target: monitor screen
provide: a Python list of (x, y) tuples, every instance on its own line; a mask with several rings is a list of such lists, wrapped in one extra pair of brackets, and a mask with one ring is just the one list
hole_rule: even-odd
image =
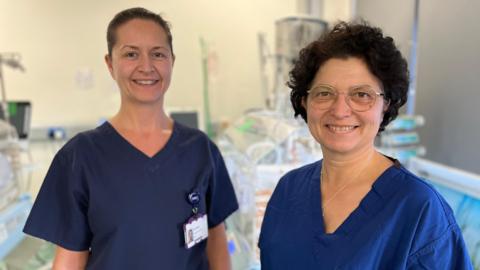
[[(31, 112), (31, 103), (27, 101), (9, 101), (8, 103), (9, 121), (11, 125), (15, 127), (20, 138), (27, 138), (30, 130)], [(2, 109), (0, 109), (0, 119), (5, 120), (4, 114)]]
[(199, 129), (201, 128), (199, 123), (198, 114), (197, 112), (193, 111), (172, 111), (174, 112), (170, 112), (170, 117), (174, 120), (184, 125), (192, 128)]

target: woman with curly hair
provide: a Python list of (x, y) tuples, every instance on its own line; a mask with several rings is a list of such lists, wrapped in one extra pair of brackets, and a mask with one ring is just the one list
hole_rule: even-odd
[(431, 186), (407, 170), (396, 160), (379, 153), (374, 147), (374, 139), (398, 114), (399, 108), (406, 103), (409, 80), (407, 63), (395, 45), (392, 38), (384, 36), (381, 30), (364, 23), (350, 23), (340, 22), (330, 31), (303, 49), (290, 75), (291, 100), (296, 116), (300, 115), (305, 120), (312, 135), (322, 148), (323, 159), (287, 173), (279, 182), (269, 202), (262, 227), (259, 244), (261, 255), (262, 270), (283, 269), (473, 269), (458, 225), (448, 204)]

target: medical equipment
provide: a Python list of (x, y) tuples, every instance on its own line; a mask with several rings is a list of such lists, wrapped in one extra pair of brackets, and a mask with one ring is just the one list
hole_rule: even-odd
[(7, 101), (6, 92), (4, 84), (3, 73), (2, 65), (8, 66), (9, 67), (13, 69), (18, 69), (23, 72), (25, 69), (21, 63), (21, 61), (20, 63), (21, 58), (20, 54), (16, 53), (0, 53), (0, 82), (1, 104), (1, 109), (5, 118), (8, 122), (9, 118)]
[(416, 130), (424, 125), (425, 121), (422, 115), (399, 115), (396, 119), (387, 125), (384, 130), (380, 135), (376, 142), (376, 146), (377, 150), (384, 154), (395, 158), (399, 160), (403, 163), (407, 162), (409, 158), (417, 156), (424, 156), (426, 152), (425, 146), (421, 145), (420, 138)]
[[(317, 18), (307, 17), (288, 17), (276, 21), (276, 44), (275, 54), (270, 54), (263, 34), (259, 36), (260, 61), (262, 76), (263, 93), (265, 93), (266, 109), (250, 110), (236, 120), (218, 137), (217, 142), (224, 158), (239, 201), (240, 209), (228, 221), (229, 229), (236, 238), (240, 238), (242, 252), (232, 252), (232, 260), (237, 269), (252, 269), (259, 266), (259, 255), (257, 245), (260, 230), (267, 203), (279, 179), (287, 172), (309, 162), (322, 158), (320, 146), (311, 136), (302, 119), (294, 119), (289, 99), (289, 89), (284, 85), (293, 63), (298, 56), (299, 50), (318, 37), (326, 29), (327, 23)], [(269, 66), (271, 73), (267, 72)], [(249, 268), (244, 267), (249, 264)]]
[[(301, 49), (320, 36), (326, 30), (327, 26), (326, 22), (318, 18), (306, 16), (292, 16), (279, 19), (275, 23), (276, 32), (275, 43), (275, 53), (271, 54), (267, 44), (265, 34), (259, 34), (258, 38), (261, 75), (261, 81), (267, 109), (273, 110), (281, 113), (287, 118), (291, 118), (292, 112), (289, 100), (289, 95), (290, 89), (284, 84), (288, 79), (288, 74)], [(273, 65), (269, 66), (270, 60), (273, 60)]]
[(0, 260), (14, 248), (23, 238), (22, 228), (25, 221), (30, 210), (31, 205), (29, 197), (20, 197), (21, 191), (21, 187), (19, 183), (19, 177), (22, 166), (20, 157), (21, 147), (18, 140), (18, 136), (14, 127), (5, 121), (0, 120)]

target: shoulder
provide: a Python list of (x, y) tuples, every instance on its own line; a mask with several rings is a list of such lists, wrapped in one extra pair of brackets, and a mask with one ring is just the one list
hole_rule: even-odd
[[(440, 193), (427, 181), (412, 173), (402, 166), (392, 166), (384, 172), (373, 186), (374, 194), (378, 194), (381, 199), (375, 206), (383, 209), (383, 214), (387, 223), (393, 225), (391, 228), (404, 240), (408, 242), (408, 246), (409, 264), (414, 264), (421, 259), (421, 265), (432, 266), (427, 269), (462, 269), (464, 268), (447, 267), (436, 264), (425, 263), (425, 260), (436, 260), (440, 259), (434, 254), (449, 254), (456, 249), (459, 253), (464, 246), (460, 230), (450, 206)], [(382, 225), (386, 229), (388, 225)]]
[(397, 169), (399, 172), (396, 179), (401, 188), (397, 189), (410, 205), (418, 207), (421, 213), (429, 212), (436, 215), (451, 224), (455, 222), (452, 210), (446, 201), (432, 185), (425, 180), (415, 175), (403, 167)]
[[(280, 180), (278, 185), (286, 187), (291, 186), (297, 186), (309, 181), (314, 177), (315, 177), (316, 172), (320, 173), (320, 163), (321, 162), (317, 161), (316, 162), (309, 164), (303, 166), (296, 169), (290, 171), (283, 176)], [(317, 176), (319, 177), (319, 173)]]
[(284, 208), (284, 203), (287, 201), (306, 201), (305, 197), (309, 195), (312, 185), (319, 184), (320, 168), (320, 160), (293, 170), (285, 174), (279, 181), (274, 191), (270, 200), (269, 205), (278, 208)]
[(59, 159), (68, 161), (72, 162), (76, 159), (83, 158), (88, 158), (88, 154), (93, 152), (91, 151), (97, 148), (106, 140), (111, 141), (108, 136), (111, 136), (110, 132), (106, 123), (105, 123), (94, 129), (84, 131), (77, 134), (73, 137), (57, 152), (56, 157)]
[(208, 137), (203, 131), (193, 128), (188, 127), (178, 122), (174, 122), (173, 132), (177, 134), (181, 145), (199, 144), (206, 143), (211, 143), (211, 141)]
[(395, 203), (399, 204), (398, 209), (401, 213), (404, 219), (408, 220), (414, 231), (411, 249), (411, 254), (419, 254), (431, 248), (437, 248), (446, 236), (448, 239), (450, 236), (461, 237), (461, 233), (456, 222), (453, 211), (447, 202), (443, 197), (431, 184), (410, 172), (403, 167), (398, 169), (398, 173), (394, 179), (398, 183), (394, 186), (396, 191), (395, 197), (399, 196)]
[(208, 139), (208, 136), (202, 131), (198, 129), (189, 127), (180, 123), (176, 121), (175, 121), (173, 126), (174, 132), (178, 132), (181, 136), (185, 138), (196, 139)]
[(184, 150), (206, 152), (216, 155), (220, 153), (219, 149), (216, 145), (203, 131), (193, 128), (188, 127), (180, 123), (175, 122), (173, 132), (176, 133), (177, 139), (176, 145), (177, 145), (180, 151)]
[(441, 196), (430, 183), (414, 174), (398, 163), (396, 163), (386, 170), (377, 180), (372, 187), (385, 201), (385, 203), (391, 202), (400, 203), (408, 207), (415, 205), (419, 207), (428, 203), (432, 203), (441, 207), (445, 202)]

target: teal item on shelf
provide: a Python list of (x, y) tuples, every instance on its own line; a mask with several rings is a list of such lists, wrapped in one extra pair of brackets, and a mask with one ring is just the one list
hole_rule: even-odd
[(425, 121), (424, 117), (420, 115), (412, 115), (414, 116), (406, 115), (400, 115), (386, 127), (386, 130), (412, 130), (416, 128), (424, 125)]

